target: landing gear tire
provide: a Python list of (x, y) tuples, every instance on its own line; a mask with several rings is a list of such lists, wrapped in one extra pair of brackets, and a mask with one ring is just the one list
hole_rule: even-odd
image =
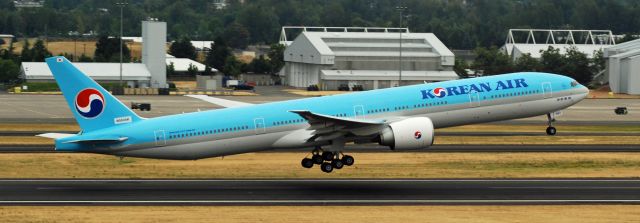
[(350, 166), (354, 164), (354, 160), (355, 161), (353, 157), (348, 155), (346, 155), (342, 157), (342, 161), (344, 165)]
[(326, 173), (328, 173), (332, 172), (334, 168), (331, 164), (332, 163), (322, 163), (321, 166), (321, 170)]
[(334, 156), (336, 155), (332, 152), (326, 151), (322, 153), (322, 158), (326, 161), (332, 161)]
[(342, 169), (344, 167), (344, 163), (340, 159), (336, 159), (331, 162), (332, 167), (336, 169)]
[(552, 117), (551, 113), (549, 113), (548, 115), (547, 113), (548, 124), (548, 128), (546, 130), (547, 135), (553, 136), (554, 135), (558, 132), (557, 131), (555, 127), (553, 127), (553, 122), (555, 122), (555, 118)]
[(549, 126), (546, 130), (547, 135), (556, 135), (557, 131), (555, 127), (550, 126), (550, 128)]
[(305, 168), (312, 168), (314, 164), (314, 161), (312, 159), (308, 158), (305, 158), (301, 161), (301, 165)]
[(311, 159), (312, 159), (313, 163), (316, 164), (322, 164), (323, 162), (324, 161), (322, 156), (317, 154), (314, 154)]

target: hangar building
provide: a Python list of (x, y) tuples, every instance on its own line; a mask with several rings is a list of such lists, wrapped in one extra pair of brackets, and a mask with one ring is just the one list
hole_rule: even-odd
[[(334, 90), (343, 85), (353, 86), (360, 85), (366, 90), (397, 86), (400, 79), (402, 85), (458, 79), (458, 75), (453, 70), (455, 59), (453, 54), (433, 33), (410, 33), (408, 29), (390, 28), (316, 27), (296, 27), (304, 30), (291, 42), (287, 42), (284, 30), (289, 27), (283, 27), (283, 33), (281, 37), (281, 43), (288, 45), (284, 53), (285, 66), (281, 72), (287, 85), (295, 87), (307, 87), (311, 85), (317, 85), (323, 90)], [(400, 57), (402, 62), (402, 70), (399, 69)], [(400, 52), (400, 38), (402, 42), (402, 52)]]
[(607, 62), (606, 66), (605, 79), (607, 78), (612, 92), (617, 93), (635, 94), (636, 95), (640, 94), (640, 39), (631, 41), (608, 47), (604, 51), (604, 56)]
[(592, 58), (596, 52), (615, 44), (615, 40), (614, 36), (610, 30), (561, 30), (539, 29), (510, 29), (507, 35), (505, 45), (500, 49), (514, 60), (525, 54), (529, 54), (533, 58), (540, 59), (543, 51), (548, 49), (550, 46), (559, 50), (561, 54), (564, 54), (568, 48), (573, 47), (579, 51), (587, 55), (587, 57)]

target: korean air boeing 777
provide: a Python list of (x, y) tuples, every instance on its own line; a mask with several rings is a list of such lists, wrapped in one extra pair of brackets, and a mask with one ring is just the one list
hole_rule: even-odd
[(105, 154), (123, 157), (137, 157), (190, 160), (282, 148), (313, 148), (310, 158), (304, 158), (301, 163), (306, 169), (318, 164), (323, 172), (328, 172), (354, 164), (354, 157), (342, 153), (346, 143), (378, 143), (396, 150), (426, 149), (434, 143), (434, 130), (440, 128), (529, 117), (547, 114), (548, 122), (547, 134), (553, 135), (557, 132), (553, 125), (553, 113), (575, 104), (587, 96), (589, 90), (572, 79), (565, 76), (535, 72), (517, 73), (415, 85), (329, 96), (260, 104), (251, 104), (204, 96), (191, 96), (227, 107), (223, 109), (172, 115), (148, 119), (140, 117), (62, 56), (45, 59), (82, 131), (77, 134), (45, 133), (39, 136), (54, 138), (56, 150)]

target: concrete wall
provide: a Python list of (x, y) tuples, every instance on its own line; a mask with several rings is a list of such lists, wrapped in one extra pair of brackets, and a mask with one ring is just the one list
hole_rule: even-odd
[(147, 68), (151, 74), (151, 87), (156, 88), (167, 88), (166, 77), (166, 34), (167, 30), (165, 22), (151, 21), (142, 21), (142, 35), (143, 39), (142, 56), (142, 62)]
[(629, 94), (640, 95), (640, 56), (636, 56), (634, 57), (630, 57), (628, 63), (629, 65), (627, 70), (628, 72), (626, 75), (627, 80), (626, 85), (627, 83), (627, 93)]

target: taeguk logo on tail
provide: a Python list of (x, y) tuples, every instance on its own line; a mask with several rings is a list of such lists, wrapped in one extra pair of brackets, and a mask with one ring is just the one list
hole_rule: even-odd
[(422, 133), (420, 131), (416, 131), (414, 134), (414, 138), (416, 139), (420, 139), (422, 137)]
[(89, 119), (94, 118), (100, 115), (103, 111), (105, 107), (105, 101), (102, 93), (95, 89), (91, 88), (87, 88), (79, 92), (76, 97), (75, 104), (77, 112), (83, 117)]

